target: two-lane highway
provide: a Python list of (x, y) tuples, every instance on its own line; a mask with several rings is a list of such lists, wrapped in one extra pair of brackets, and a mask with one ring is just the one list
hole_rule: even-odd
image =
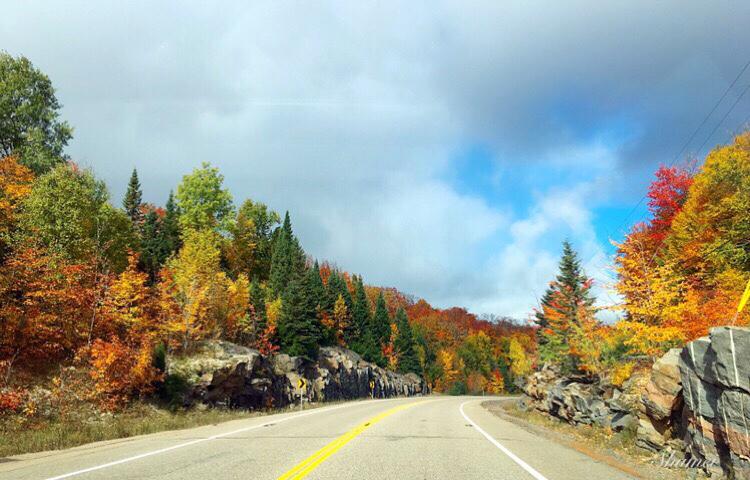
[(498, 418), (485, 410), (480, 403), (488, 398), (457, 397), (428, 397), (422, 398), (360, 401), (300, 412), (283, 413), (209, 426), (92, 444), (67, 450), (18, 456), (0, 461), (0, 479), (206, 479), (372, 479), (535, 479), (539, 480), (620, 479), (632, 478), (622, 472)]

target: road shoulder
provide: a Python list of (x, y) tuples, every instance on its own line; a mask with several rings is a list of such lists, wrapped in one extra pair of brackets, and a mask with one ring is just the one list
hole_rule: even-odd
[(482, 401), (481, 407), (499, 419), (512, 423), (537, 436), (548, 439), (586, 456), (599, 463), (605, 464), (621, 472), (634, 478), (661, 480), (676, 480), (688, 478), (688, 472), (666, 469), (653, 463), (653, 456), (640, 452), (627, 444), (618, 445), (616, 441), (608, 441), (604, 432), (592, 431), (581, 432), (581, 428), (577, 428), (540, 414), (521, 412), (515, 407), (516, 399)]

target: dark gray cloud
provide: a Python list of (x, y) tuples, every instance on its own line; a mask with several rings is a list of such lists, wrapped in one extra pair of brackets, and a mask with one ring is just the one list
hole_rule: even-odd
[[(305, 247), (315, 255), (364, 274), (370, 282), (394, 285), (441, 305), (460, 303), (473, 309), (520, 315), (529, 309), (554, 267), (557, 240), (564, 235), (576, 239), (586, 258), (600, 259), (590, 269), (602, 272), (602, 247), (596, 241), (590, 209), (598, 202), (627, 202), (638, 197), (654, 164), (670, 159), (745, 62), (743, 47), (750, 44), (749, 2), (292, 2), (154, 3), (145, 2), (26, 2), (5, 6), (0, 19), (1, 45), (11, 53), (26, 55), (53, 78), (67, 118), (77, 129), (69, 153), (104, 177), (118, 202), (131, 167), (139, 168), (147, 200), (161, 203), (184, 173), (207, 159), (221, 168), (237, 202), (249, 196), (280, 210), (290, 209)], [(581, 177), (527, 195), (528, 209), (494, 204), (477, 191), (457, 190), (445, 179), (457, 152), (473, 144), (485, 144), (503, 169), (532, 164), (581, 169)], [(750, 102), (743, 102), (713, 141), (722, 141), (748, 111)]]

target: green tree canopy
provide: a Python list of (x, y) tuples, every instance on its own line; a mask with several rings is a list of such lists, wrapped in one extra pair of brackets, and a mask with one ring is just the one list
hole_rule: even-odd
[(226, 232), (231, 228), (233, 209), (231, 193), (222, 186), (224, 178), (217, 169), (205, 161), (200, 168), (196, 168), (189, 174), (184, 176), (177, 190), (176, 199), (180, 211), (179, 222), (182, 229), (199, 230), (212, 229), (218, 232)]
[(22, 238), (38, 243), (56, 253), (74, 261), (85, 261), (95, 255), (100, 255), (116, 269), (124, 268), (126, 263), (126, 250), (134, 245), (135, 241), (131, 223), (124, 212), (113, 208), (108, 202), (108, 194), (104, 183), (96, 179), (91, 172), (62, 164), (37, 179), (30, 194), (23, 202), (20, 222)]
[(63, 150), (72, 136), (72, 128), (65, 122), (59, 120), (59, 111), (61, 107), (55, 95), (55, 91), (49, 78), (39, 70), (25, 57), (14, 57), (4, 52), (0, 52), (0, 157), (17, 153), (21, 163), (27, 166), (37, 174), (41, 174), (49, 170), (56, 164), (65, 160)]
[(234, 223), (230, 229), (230, 241), (227, 247), (228, 263), (233, 274), (246, 273), (250, 279), (255, 278), (261, 281), (266, 281), (269, 276), (272, 256), (273, 238), (273, 229), (280, 221), (279, 214), (269, 209), (263, 203), (246, 200), (239, 209)]

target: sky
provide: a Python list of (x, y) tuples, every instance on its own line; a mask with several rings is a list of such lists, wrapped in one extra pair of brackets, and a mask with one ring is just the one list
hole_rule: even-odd
[(146, 201), (162, 205), (181, 177), (206, 160), (220, 169), (237, 205), (249, 198), (291, 215), (295, 230), (308, 254), (364, 276), (366, 283), (395, 287), (440, 307), (463, 306), (472, 312), (527, 318), (555, 273), (563, 239), (570, 239), (595, 282), (599, 305), (616, 304), (611, 263), (614, 242), (647, 213), (641, 200), (657, 165), (701, 157), (709, 147), (726, 142), (750, 117), (750, 94), (734, 103), (750, 81), (749, 68), (682, 152), (682, 148), (750, 58), (750, 1), (617, 1), (295, 2), (278, 0), (265, 2), (14, 2), (4, 5), (0, 21), (0, 49), (27, 57), (53, 80), (64, 117), (76, 130), (67, 152), (107, 182), (115, 205), (120, 203), (132, 168), (138, 169)]

